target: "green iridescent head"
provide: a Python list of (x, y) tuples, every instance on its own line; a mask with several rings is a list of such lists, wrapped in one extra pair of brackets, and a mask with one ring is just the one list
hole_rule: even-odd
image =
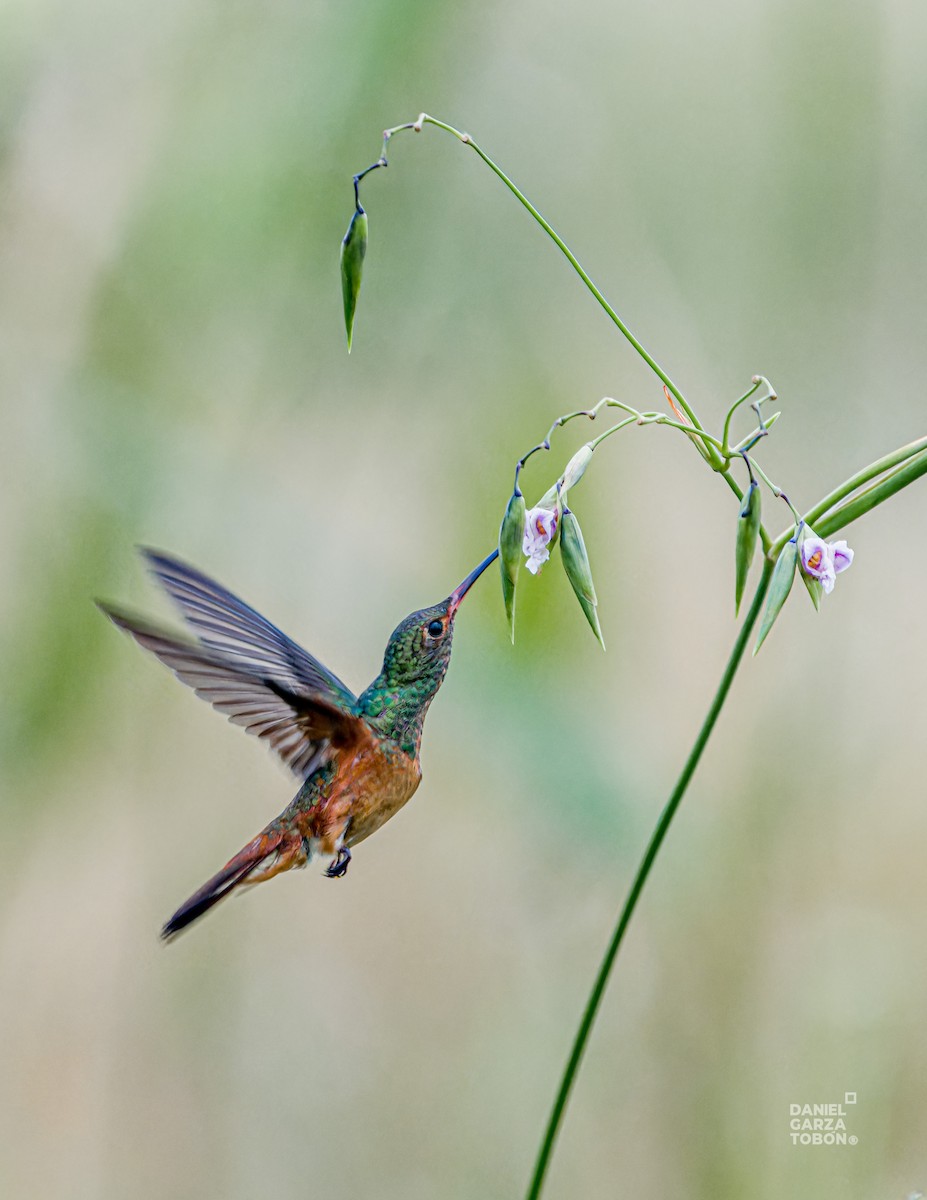
[(436, 691), (444, 679), (450, 659), (455, 617), (461, 601), (477, 578), (496, 557), (498, 552), (493, 552), (442, 602), (413, 613), (403, 620), (390, 637), (384, 658), (383, 675), (391, 686), (404, 687), (424, 682)]
[(386, 649), (383, 666), (383, 675), (390, 685), (401, 687), (427, 680), (435, 688), (440, 685), (446, 673), (450, 658), (454, 624), (454, 615), (447, 601), (418, 611), (405, 618), (391, 635)]

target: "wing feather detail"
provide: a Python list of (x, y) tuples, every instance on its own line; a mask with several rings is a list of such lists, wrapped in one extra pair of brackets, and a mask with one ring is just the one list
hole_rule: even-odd
[(270, 678), (294, 695), (313, 695), (349, 709), (357, 698), (337, 676), (260, 614), (220, 584), (192, 567), (162, 552), (146, 549), (142, 551), (150, 569), (204, 647), (216, 652), (220, 658), (239, 660), (243, 670)]
[(138, 617), (105, 605), (99, 605), (115, 624), (172, 670), (176, 677), (235, 724), (265, 741), (300, 779), (304, 779), (321, 763), (332, 745), (337, 748), (354, 743), (364, 735), (363, 722), (352, 712), (355, 696), (336, 676), (249, 606), (214, 581), (167, 555), (145, 550), (150, 567), (199, 640), (187, 642)]

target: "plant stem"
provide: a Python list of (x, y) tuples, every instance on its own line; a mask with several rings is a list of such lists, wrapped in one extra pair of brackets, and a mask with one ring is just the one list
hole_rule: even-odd
[(444, 122), (423, 113), (413, 125), (399, 126), (396, 130), (408, 128), (420, 129), (424, 124), (429, 124), (447, 131), (472, 148), (526, 209), (560, 250), (604, 311), (640, 356), (669, 390), (689, 417), (696, 429), (701, 430), (702, 426), (689, 404), (678, 387), (632, 333), (582, 266), (567, 244), (514, 183), (469, 135)]
[[(812, 508), (805, 516), (805, 522), (814, 526), (815, 533), (825, 539), (871, 510), (927, 472), (927, 437), (903, 447), (862, 469)], [(832, 507), (836, 501), (896, 464), (902, 464), (890, 474), (836, 509)], [(767, 553), (774, 559), (792, 535), (791, 529), (781, 533)]]
[(613, 434), (630, 425), (637, 423), (636, 417), (630, 416), (610, 427), (597, 437), (589, 441), (588, 445), (594, 450), (605, 440)]
[(821, 516), (854, 491), (877, 476), (899, 465), (927, 448), (927, 437), (923, 437), (886, 455), (855, 474), (826, 496), (805, 515), (806, 522), (813, 525)]
[(640, 896), (671, 824), (699, 762), (729, 691), (761, 609), (769, 584), (774, 564), (764, 559), (763, 571), (749, 611), (741, 627), (714, 697), (675, 787), (661, 813), (624, 904), (587, 1001), (538, 1154), (526, 1200), (538, 1200), (574, 1082), (618, 952)]
[(827, 538), (880, 504), (927, 472), (927, 450), (914, 457), (868, 489), (831, 512), (817, 523), (816, 531), (822, 537)]
[(722, 445), (722, 451), (726, 458), (730, 458), (732, 454), (729, 439), (730, 427), (733, 416), (739, 406), (747, 401), (765, 381), (763, 377), (756, 376), (753, 381), (751, 388), (734, 403), (727, 412), (723, 428)]

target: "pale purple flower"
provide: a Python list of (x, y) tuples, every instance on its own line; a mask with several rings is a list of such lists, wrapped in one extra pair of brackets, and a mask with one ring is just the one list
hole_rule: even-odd
[(835, 573), (839, 574), (853, 563), (854, 552), (849, 548), (845, 540), (835, 541), (829, 544), (833, 559)]
[(542, 566), (549, 558), (548, 546), (556, 534), (557, 522), (557, 513), (539, 506), (527, 511), (523, 548), (523, 552), (527, 558), (527, 568), (532, 574), (537, 574)]
[(849, 567), (854, 557), (845, 540), (829, 543), (810, 533), (801, 543), (801, 569), (805, 575), (820, 582), (826, 595), (833, 590), (837, 574)]

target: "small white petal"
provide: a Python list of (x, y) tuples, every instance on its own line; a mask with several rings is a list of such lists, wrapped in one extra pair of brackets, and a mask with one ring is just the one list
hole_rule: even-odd
[(841, 540), (829, 544), (835, 572), (839, 573), (846, 569), (852, 564), (854, 557), (854, 552), (848, 546), (846, 540)]

